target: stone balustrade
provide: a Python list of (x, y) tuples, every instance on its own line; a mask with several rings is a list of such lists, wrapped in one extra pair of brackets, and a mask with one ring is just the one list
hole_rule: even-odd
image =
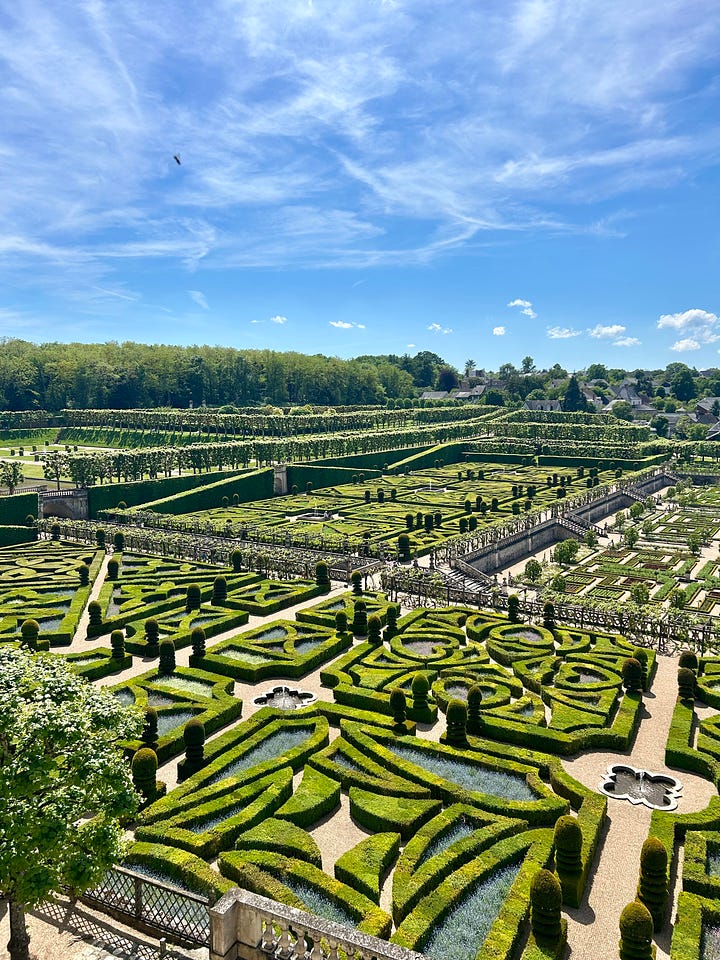
[(242, 889), (234, 888), (222, 897), (210, 911), (210, 960), (309, 960), (339, 960), (341, 952), (351, 960), (428, 960), (423, 955), (369, 935), (364, 934), (351, 927), (327, 920)]

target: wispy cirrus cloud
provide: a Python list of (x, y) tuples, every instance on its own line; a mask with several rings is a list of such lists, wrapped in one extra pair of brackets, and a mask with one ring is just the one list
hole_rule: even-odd
[(566, 327), (553, 326), (546, 328), (546, 334), (548, 338), (553, 340), (562, 339), (570, 339), (581, 335), (581, 331)]
[(192, 300), (199, 306), (206, 311), (210, 309), (209, 305), (205, 296), (201, 291), (195, 290), (189, 290), (188, 293)]
[(431, 332), (446, 335), (452, 333), (452, 328), (442, 326), (442, 325), (436, 322), (433, 322), (427, 326), (427, 330)]
[(501, 325), (493, 327), (492, 332), (493, 336), (505, 336), (506, 332), (505, 326)]
[(287, 317), (279, 315), (276, 315), (270, 318), (270, 322), (279, 325), (284, 325), (287, 321)]
[[(59, 291), (66, 276), (87, 277), (90, 268), (109, 290), (137, 263), (196, 269), (366, 266), (422, 263), (516, 235), (594, 233), (618, 214), (606, 206), (622, 201), (622, 216), (632, 216), (637, 190), (672, 186), (714, 163), (720, 137), (713, 120), (713, 85), (698, 78), (720, 43), (720, 20), (708, 16), (706, 0), (687, 0), (659, 13), (655, 5), (579, 0), (570, 7), (559, 0), (458, 1), (450, 24), (441, 8), (419, 1), (373, 4), (352, 0), (328, 10), (314, 3), (211, 0), (192, 10), (161, 0), (151, 8), (137, 0), (72, 4), (28, 0), (7, 11), (0, 41), (3, 81), (0, 150), (4, 180), (14, 186), (0, 194), (0, 220), (11, 243), (0, 243), (2, 279), (31, 276), (44, 289)], [(510, 301), (531, 319), (536, 314), (530, 301)]]

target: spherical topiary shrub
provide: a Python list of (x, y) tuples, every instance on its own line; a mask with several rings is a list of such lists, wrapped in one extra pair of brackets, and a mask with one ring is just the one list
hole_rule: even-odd
[(381, 643), (381, 633), (382, 623), (380, 617), (374, 614), (367, 619), (367, 628), (368, 640), (371, 644), (376, 646)]
[(205, 729), (203, 724), (198, 718), (194, 718), (186, 723), (183, 732), (183, 736), (185, 748), (185, 772), (187, 773), (188, 767), (198, 769), (202, 764), (204, 760)]
[(219, 605), (223, 603), (227, 600), (227, 582), (224, 576), (217, 576), (213, 582), (212, 597), (211, 601), (213, 605)]
[(327, 561), (320, 561), (316, 564), (315, 571), (315, 576), (316, 584), (322, 588), (326, 588), (330, 586), (330, 579)]
[(33, 619), (26, 619), (21, 625), (20, 629), (22, 640), (22, 645), (27, 647), (32, 650), (36, 650), (38, 646), (39, 629), (39, 623)]
[(156, 783), (156, 777), (158, 766), (158, 759), (154, 750), (148, 747), (141, 747), (134, 755), (131, 762), (131, 772), (133, 783), (147, 804), (154, 799), (157, 790)]
[(582, 872), (582, 851), (583, 837), (582, 830), (576, 818), (569, 815), (563, 815), (556, 822), (554, 833), (557, 872), (561, 876), (566, 875), (570, 876)]
[(119, 509), (126, 510), (127, 508), (127, 504), (124, 500), (120, 500), (119, 502), (118, 500), (117, 508)]
[(78, 569), (78, 574), (81, 587), (82, 586), (86, 586), (89, 584), (90, 574), (90, 568), (87, 563), (83, 563)]
[(478, 685), (474, 684), (468, 689), (467, 704), (467, 731), (472, 734), (479, 733), (482, 725), (481, 714), (482, 690)]
[(646, 906), (638, 901), (634, 901), (623, 908), (620, 918), (620, 935), (619, 952), (620, 960), (652, 960), (654, 951), (652, 941), (654, 929), (652, 917)]
[(144, 712), (144, 724), (141, 736), (141, 742), (146, 746), (155, 749), (158, 739), (158, 715), (157, 710), (153, 707), (147, 707)]
[(206, 650), (206, 635), (204, 629), (200, 626), (193, 628), (191, 635), (192, 653), (195, 658), (200, 659), (205, 656)]
[(397, 633), (397, 623), (399, 615), (399, 609), (394, 603), (387, 606), (386, 615), (386, 621), (385, 638), (389, 640)]
[(681, 699), (694, 700), (696, 679), (695, 672), (688, 667), (680, 667), (678, 670), (678, 693)]
[(102, 608), (99, 602), (94, 600), (88, 604), (89, 624), (93, 627), (98, 627), (102, 625)]
[(186, 589), (186, 613), (200, 608), (201, 604), (201, 589), (198, 583), (190, 583)]
[(517, 594), (511, 594), (508, 598), (508, 616), (511, 622), (518, 622), (520, 619), (520, 600)]
[(390, 707), (395, 724), (399, 727), (404, 725), (406, 719), (407, 709), (406, 695), (402, 689), (394, 688), (390, 693)]
[(343, 609), (335, 614), (335, 628), (338, 633), (343, 633), (347, 631), (348, 627), (348, 618), (346, 613)]
[(531, 918), (532, 933), (537, 941), (547, 943), (557, 940), (561, 933), (561, 920), (562, 888), (557, 876), (547, 869), (541, 869), (536, 874), (530, 886)]
[(230, 560), (233, 572), (240, 572), (242, 569), (242, 555), (240, 550), (236, 549), (231, 552), (230, 556)]
[(555, 627), (555, 608), (553, 602), (547, 601), (543, 607), (543, 625), (546, 629), (553, 630)]
[(655, 929), (659, 929), (663, 923), (666, 908), (668, 893), (668, 854), (665, 845), (656, 837), (650, 837), (644, 842), (641, 853), (641, 864), (640, 879), (636, 898), (647, 907), (651, 915)]
[(112, 650), (112, 658), (117, 661), (122, 661), (125, 656), (125, 636), (123, 630), (116, 630), (111, 633), (110, 641)]
[(366, 605), (364, 601), (359, 600), (354, 602), (354, 614), (352, 628), (353, 633), (357, 636), (367, 636), (368, 628), (368, 618), (366, 610)]
[(621, 669), (623, 685), (627, 692), (642, 692), (643, 676), (642, 665), (636, 658), (632, 657), (624, 660)]
[(108, 561), (107, 574), (109, 580), (117, 580), (119, 573), (119, 564), (118, 559), (112, 558)]
[(119, 531), (116, 531), (113, 537), (113, 545), (115, 550), (119, 552), (123, 552), (125, 545), (125, 538), (123, 533)]
[(430, 686), (427, 676), (423, 673), (416, 673), (413, 678), (411, 688), (413, 699), (413, 709), (418, 710), (426, 710), (428, 707), (428, 697)]
[(680, 667), (688, 668), (696, 671), (698, 668), (698, 659), (696, 653), (691, 650), (683, 650), (680, 655), (678, 663)]
[(153, 618), (149, 618), (145, 623), (145, 631), (146, 651), (148, 656), (157, 656), (159, 652), (159, 625), (157, 620)]
[(52, 540), (56, 541), (60, 540), (61, 536), (61, 529), (60, 525), (56, 523), (51, 526), (51, 536)]
[(356, 570), (351, 573), (350, 582), (351, 580), (352, 590), (353, 594), (358, 595), (362, 595), (362, 574)]
[(175, 650), (175, 646), (173, 640), (168, 638), (162, 641), (159, 645), (159, 665), (158, 669), (160, 674), (167, 675), (171, 674), (174, 670), (176, 665)]
[(463, 700), (455, 699), (449, 702), (446, 714), (447, 728), (446, 741), (449, 745), (459, 747), (467, 746), (467, 705)]
[(99, 547), (104, 547), (106, 542), (106, 534), (105, 530), (101, 528), (97, 528), (95, 532), (95, 536), (96, 542)]

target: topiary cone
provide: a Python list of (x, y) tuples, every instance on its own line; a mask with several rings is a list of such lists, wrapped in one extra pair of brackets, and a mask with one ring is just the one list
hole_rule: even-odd
[(563, 815), (556, 822), (554, 833), (557, 871), (561, 878), (565, 875), (574, 875), (582, 872), (582, 853), (583, 837), (582, 830), (576, 818), (569, 815)]
[(532, 931), (536, 940), (546, 943), (556, 941), (560, 935), (562, 930), (561, 921), (562, 891), (560, 881), (554, 873), (546, 869), (541, 869), (536, 874), (531, 884), (530, 893)]
[(668, 895), (668, 854), (664, 844), (656, 837), (651, 836), (644, 842), (641, 853), (641, 869), (637, 895), (637, 899), (646, 906), (652, 917), (654, 928), (658, 929), (663, 925)]
[(650, 913), (644, 905), (637, 900), (625, 906), (620, 917), (620, 928), (621, 938), (619, 944), (619, 952), (620, 960), (653, 960), (656, 952), (652, 940), (654, 931), (652, 918)]
[(449, 745), (457, 747), (463, 747), (467, 746), (467, 706), (465, 702), (459, 699), (455, 699), (450, 701), (447, 708), (446, 717), (447, 724), (446, 741)]
[(135, 752), (131, 762), (131, 772), (134, 785), (141, 794), (145, 801), (149, 802), (155, 797), (157, 789), (156, 784), (156, 777), (158, 766), (158, 759), (154, 750), (148, 747), (144, 747)]

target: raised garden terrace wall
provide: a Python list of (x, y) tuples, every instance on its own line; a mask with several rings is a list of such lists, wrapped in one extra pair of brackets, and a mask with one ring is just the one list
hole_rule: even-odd
[[(635, 501), (621, 490), (605, 498), (596, 501), (572, 511), (571, 516), (575, 515), (586, 521), (593, 523), (603, 519), (611, 514), (628, 507)], [(634, 486), (635, 491), (642, 496), (649, 496), (672, 483), (664, 474), (659, 474), (637, 482)]]
[[(202, 474), (120, 483), (113, 483), (101, 486), (88, 487), (89, 518), (93, 519), (97, 518), (98, 511), (116, 508), (119, 501), (124, 501), (130, 507), (144, 504), (149, 500), (167, 499), (182, 493), (208, 484), (208, 474)], [(236, 476), (237, 471), (223, 471), (212, 474), (216, 481)], [(37, 498), (34, 512), (37, 513)]]
[(400, 458), (404, 459), (416, 453), (427, 450), (427, 445), (413, 447), (335, 457), (319, 459), (312, 462), (317, 466), (340, 466), (355, 469), (369, 468), (374, 469), (381, 469), (385, 463), (395, 466), (399, 462)]
[(470, 559), (465, 558), (465, 562), (474, 568), (484, 573), (490, 573), (511, 565), (541, 550), (552, 547), (560, 540), (572, 538), (574, 533), (553, 519), (537, 525), (528, 530), (513, 535), (505, 540), (496, 542), (483, 548)]
[[(287, 466), (287, 477), (288, 491), (292, 490), (292, 486), (297, 486), (299, 492), (305, 492), (308, 482), (312, 484), (313, 490), (352, 482), (353, 476), (357, 477), (357, 468), (323, 465), (301, 465), (293, 464)], [(373, 479), (381, 476), (381, 470), (364, 468), (365, 479)]]

